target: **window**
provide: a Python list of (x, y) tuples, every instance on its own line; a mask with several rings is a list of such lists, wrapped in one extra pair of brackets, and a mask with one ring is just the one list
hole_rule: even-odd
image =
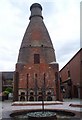
[(62, 83), (62, 79), (60, 75), (60, 83)]
[(34, 97), (32, 96), (30, 96), (29, 101), (34, 101)]
[(31, 90), (30, 95), (34, 95), (34, 91), (33, 93)]
[(21, 95), (25, 95), (25, 92), (21, 92)]
[(47, 99), (47, 101), (52, 101), (52, 97), (50, 96), (48, 96)]
[(25, 101), (25, 97), (23, 96), (21, 96), (20, 99), (20, 101)]
[(39, 92), (39, 95), (42, 95), (42, 92)]
[(43, 45), (40, 46), (43, 47)]
[(38, 99), (38, 101), (43, 101), (43, 97), (41, 96), (39, 96)]
[(34, 54), (34, 64), (39, 64), (40, 62), (40, 55), (38, 54)]
[(49, 95), (51, 95), (51, 92), (46, 93)]
[(70, 70), (68, 70), (68, 77), (70, 77)]

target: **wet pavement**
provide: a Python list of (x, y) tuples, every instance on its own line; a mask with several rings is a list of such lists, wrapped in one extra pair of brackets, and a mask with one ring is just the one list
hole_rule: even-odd
[[(12, 106), (12, 104), (13, 102), (9, 100), (10, 101), (6, 100), (8, 101), (0, 102), (0, 109), (1, 107), (0, 112), (0, 120), (4, 120), (8, 119), (9, 120), (10, 116), (10, 115), (13, 111), (20, 110), (31, 110), (42, 109), (42, 107), (41, 102), (24, 102), (25, 104), (28, 103), (28, 105), (19, 106), (21, 105), (17, 106)], [(73, 104), (79, 104), (80, 105), (81, 104), (82, 106), (82, 100), (76, 99), (65, 99), (62, 103), (61, 101), (59, 105), (59, 102), (60, 101), (58, 101), (45, 102), (47, 105), (46, 104), (44, 108), (47, 109), (55, 110), (53, 109), (57, 110), (55, 109), (60, 110), (67, 110), (71, 112), (75, 112), (78, 113), (82, 112), (82, 107), (72, 107), (68, 105)], [(80, 120), (82, 120), (81, 118), (81, 114), (79, 114), (80, 116), (79, 115)], [(34, 104), (36, 105), (31, 105)], [(56, 104), (57, 102), (58, 104)]]

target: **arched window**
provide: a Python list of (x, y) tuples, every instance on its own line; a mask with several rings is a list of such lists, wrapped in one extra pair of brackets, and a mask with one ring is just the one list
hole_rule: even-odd
[(48, 96), (47, 99), (47, 101), (52, 101), (52, 97), (50, 96)]
[(46, 93), (49, 95), (51, 95), (51, 92)]
[(23, 96), (21, 96), (20, 99), (20, 101), (25, 101), (25, 97)]
[(40, 95), (38, 98), (38, 101), (42, 101), (43, 99), (42, 95), (41, 97)]
[(25, 95), (25, 92), (21, 92), (21, 95)]
[(34, 97), (32, 96), (30, 96), (29, 101), (34, 101)]
[(41, 91), (37, 94), (42, 95), (42, 92)]
[(31, 90), (30, 95), (34, 95), (34, 92), (32, 91)]

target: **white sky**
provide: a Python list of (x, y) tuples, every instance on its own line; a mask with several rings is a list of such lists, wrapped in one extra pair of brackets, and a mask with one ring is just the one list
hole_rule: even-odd
[(17, 61), (20, 45), (24, 34), (27, 27), (29, 23), (30, 10), (30, 6), (34, 3), (37, 2), (41, 4), (43, 9), (42, 14), (44, 18), (44, 22), (48, 30), (53, 44), (55, 49), (56, 57), (58, 64), (59, 62), (60, 69), (69, 61), (80, 48), (80, 0), (45, 0), (45, 3), (44, 0), (0, 0), (0, 71), (10, 71), (15, 70), (15, 65)]

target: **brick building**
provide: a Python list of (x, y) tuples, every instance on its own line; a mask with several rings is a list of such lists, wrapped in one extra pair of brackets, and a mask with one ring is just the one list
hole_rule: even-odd
[(0, 72), (1, 76), (2, 89), (3, 92), (5, 89), (10, 87), (13, 88), (13, 73), (15, 72), (11, 71), (12, 72), (5, 71), (7, 72)]
[(20, 100), (29, 101), (41, 101), (44, 97), (44, 100), (49, 100), (47, 101), (54, 100), (61, 100), (60, 89), (59, 77), (59, 72), (58, 63), (56, 63), (56, 58), (55, 53), (52, 42), (46, 27), (43, 21), (42, 11), (42, 7), (40, 4), (36, 3), (30, 7), (31, 15), (29, 18), (30, 21), (23, 38), (19, 52), (18, 60), (16, 65), (16, 69), (14, 73), (14, 101), (22, 101)]
[[(12, 93), (13, 90), (13, 74), (15, 72), (11, 71), (11, 72), (7, 71), (6, 72), (0, 72), (0, 100), (5, 100), (6, 99), (7, 100), (8, 99), (8, 95), (9, 93)], [(8, 90), (12, 90), (9, 93), (7, 92)], [(8, 93), (8, 94), (5, 93)]]
[(82, 47), (73, 57), (60, 71), (60, 77), (61, 85), (61, 89), (65, 91), (64, 92), (63, 94), (65, 98), (73, 98), (71, 97), (76, 98), (82, 98)]

